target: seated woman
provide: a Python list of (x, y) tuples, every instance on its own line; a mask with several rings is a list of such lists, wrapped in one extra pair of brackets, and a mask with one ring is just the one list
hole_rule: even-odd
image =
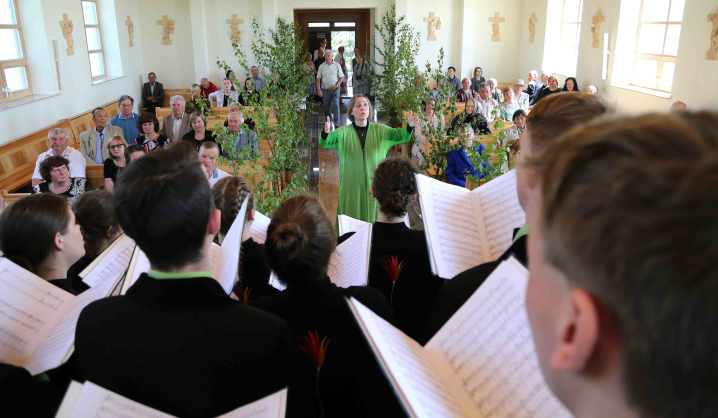
[(539, 101), (544, 98), (552, 94), (559, 93), (562, 91), (558, 86), (558, 82), (556, 77), (552, 75), (548, 79), (548, 88), (541, 89), (541, 90), (534, 98), (531, 102), (531, 106), (535, 105)]
[(455, 94), (456, 94), (456, 101), (459, 102), (464, 102), (464, 103), (473, 99), (475, 95), (474, 91), (470, 89), (471, 85), (471, 82), (469, 78), (464, 78), (461, 83), (463, 88), (457, 90)]
[[(298, 195), (285, 200), (274, 211), (267, 233), (265, 252), (270, 268), (287, 288), (279, 294), (249, 302), (254, 306), (274, 314), (287, 321), (297, 342), (301, 359), (297, 362), (298, 380), (311, 379), (311, 396), (319, 415), (329, 417), (388, 417), (403, 416), (403, 412), (369, 348), (344, 299), (352, 296), (386, 320), (393, 321), (389, 304), (381, 293), (370, 287), (339, 288), (326, 276), (330, 258), (336, 246), (335, 230), (321, 203), (314, 196)], [(317, 337), (319, 342), (325, 339), (327, 348), (322, 362), (315, 363), (309, 355), (316, 348), (308, 345), (309, 339)], [(314, 416), (318, 414), (308, 411), (302, 416)]]
[(71, 178), (68, 171), (69, 162), (66, 158), (59, 156), (51, 156), (40, 163), (39, 170), (41, 176), (44, 182), (33, 187), (32, 194), (45, 193), (51, 193), (62, 197), (66, 199), (68, 204), (71, 205), (77, 197), (86, 192), (93, 189), (89, 182), (84, 178)]
[(93, 190), (76, 199), (72, 207), (77, 222), (80, 226), (84, 241), (85, 255), (69, 269), (69, 276), (78, 275), (90, 264), (111, 244), (123, 233), (114, 210), (114, 194), (106, 190)]
[[(447, 161), (446, 176), (450, 184), (462, 187), (466, 187), (466, 176), (470, 174), (476, 179), (483, 178), (483, 174), (473, 164), (470, 157), (475, 159), (484, 155), (486, 149), (484, 145), (479, 143), (478, 147), (474, 146), (474, 132), (470, 125), (464, 125), (459, 132), (461, 147), (450, 151), (447, 156)], [(487, 162), (482, 162), (484, 168), (489, 168)]]
[(138, 118), (138, 128), (141, 134), (137, 140), (137, 145), (143, 145), (146, 152), (150, 152), (160, 149), (167, 148), (170, 144), (169, 139), (163, 134), (159, 134), (160, 128), (159, 121), (153, 113), (145, 112)]
[(215, 206), (221, 213), (221, 224), (218, 238), (220, 245), (223, 241), (243, 204), (247, 199), (247, 209), (243, 232), (238, 272), (239, 280), (234, 289), (234, 293), (240, 300), (245, 301), (275, 294), (280, 292), (269, 284), (270, 271), (264, 253), (265, 246), (254, 241), (249, 230), (255, 217), (254, 197), (248, 181), (242, 177), (230, 176), (218, 180), (212, 188)]
[(76, 222), (75, 215), (64, 198), (48, 194), (41, 194), (22, 198), (5, 209), (0, 216), (0, 249), (6, 258), (54, 285), (76, 295), (89, 288), (79, 277), (68, 277), (68, 269), (80, 259), (85, 253), (80, 225)]
[(478, 108), (474, 99), (473, 99), (466, 102), (464, 112), (456, 116), (451, 121), (447, 133), (452, 134), (456, 132), (461, 126), (468, 124), (472, 127), (473, 131), (481, 135), (491, 135), (487, 119), (481, 114), (474, 111)]
[(108, 153), (109, 157), (104, 162), (104, 177), (105, 189), (111, 192), (114, 190), (114, 185), (117, 180), (117, 178), (126, 165), (125, 152), (127, 144), (121, 136), (115, 136), (110, 141), (106, 141), (105, 146), (109, 149)]
[(213, 93), (209, 94), (208, 98), (211, 103), (216, 103), (216, 107), (229, 107), (230, 102), (238, 102), (239, 98), (239, 93), (235, 89), (230, 78), (225, 78), (223, 81), (223, 88)]
[(435, 109), (438, 105), (438, 102), (433, 97), (427, 97), (423, 102), (423, 104), (425, 111), (426, 122), (420, 119), (419, 127), (415, 131), (415, 142), (412, 148), (411, 155), (411, 161), (418, 167), (424, 166), (424, 157), (421, 151), (428, 155), (428, 147), (427, 134), (431, 133), (431, 128), (435, 129), (439, 129), (443, 132), (446, 127), (444, 116), (435, 114)]
[(186, 133), (182, 138), (182, 140), (187, 141), (196, 145), (197, 153), (201, 146), (204, 142), (216, 142), (211, 131), (206, 130), (207, 120), (204, 114), (200, 112), (195, 112), (190, 115), (190, 123), (193, 130)]
[(515, 92), (509, 85), (503, 89), (503, 93), (504, 101), (500, 106), (500, 113), (504, 120), (510, 120), (515, 112), (521, 108), (515, 98)]
[(256, 86), (253, 80), (249, 77), (245, 79), (244, 88), (244, 92), (239, 95), (238, 102), (240, 104), (243, 106), (252, 106), (259, 102), (260, 95), (256, 90)]
[(133, 161), (143, 156), (147, 153), (143, 145), (134, 144), (127, 147), (125, 151), (125, 157), (126, 165), (128, 165)]
[(573, 77), (568, 77), (566, 80), (563, 88), (562, 91), (567, 92), (580, 92), (576, 79)]
[(192, 97), (186, 102), (185, 113), (190, 114), (196, 111), (200, 111), (201, 112), (203, 108), (208, 110), (211, 106), (209, 101), (207, 97), (202, 95), (202, 93), (199, 84), (193, 84), (191, 89), (192, 93)]
[(510, 127), (505, 130), (506, 135), (502, 142), (502, 148), (506, 148), (509, 141), (514, 139), (518, 140), (525, 130), (526, 128), (526, 121), (527, 115), (525, 111), (521, 109), (517, 109), (513, 114), (511, 118), (514, 123), (514, 125)]

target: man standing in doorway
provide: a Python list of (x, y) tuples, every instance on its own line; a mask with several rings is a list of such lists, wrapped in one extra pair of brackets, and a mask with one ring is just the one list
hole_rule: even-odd
[(317, 72), (316, 84), (318, 94), (323, 100), (323, 104), (325, 116), (330, 117), (335, 127), (339, 126), (340, 118), (340, 93), (339, 88), (344, 79), (344, 74), (339, 64), (333, 61), (333, 54), (330, 50), (325, 53), (325, 63), (321, 64)]

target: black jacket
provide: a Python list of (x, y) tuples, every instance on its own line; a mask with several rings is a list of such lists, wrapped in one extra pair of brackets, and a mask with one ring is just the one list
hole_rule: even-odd
[(163, 106), (164, 96), (165, 96), (163, 87), (162, 83), (155, 82), (154, 90), (153, 92), (149, 82), (145, 82), (143, 87), (142, 94), (143, 101), (147, 101), (147, 97), (154, 97), (156, 101), (155, 106), (159, 107)]

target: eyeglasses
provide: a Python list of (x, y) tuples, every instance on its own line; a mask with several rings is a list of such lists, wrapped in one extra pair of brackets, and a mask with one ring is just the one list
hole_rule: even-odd
[(121, 144), (116, 144), (118, 145), (110, 145), (109, 148), (112, 149), (119, 149), (123, 147), (125, 145)]

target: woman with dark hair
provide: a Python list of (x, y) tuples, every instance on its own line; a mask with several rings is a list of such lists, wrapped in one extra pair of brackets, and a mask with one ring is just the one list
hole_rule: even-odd
[(88, 191), (93, 189), (91, 185), (87, 182), (85, 178), (71, 178), (68, 169), (69, 161), (63, 157), (59, 156), (53, 156), (46, 159), (40, 163), (39, 170), (41, 176), (44, 182), (33, 187), (32, 194), (45, 193), (52, 193), (64, 197), (70, 206), (74, 202), (75, 198)]
[(84, 239), (85, 255), (69, 269), (69, 276), (78, 275), (90, 264), (112, 243), (122, 234), (122, 230), (114, 210), (114, 196), (112, 192), (105, 190), (92, 190), (76, 199), (72, 207), (77, 223), (81, 228), (82, 235)]
[(238, 96), (238, 103), (243, 106), (252, 106), (258, 103), (259, 99), (259, 94), (256, 90), (256, 86), (251, 77), (247, 77), (244, 83), (244, 92)]
[(89, 288), (79, 277), (68, 277), (68, 269), (85, 254), (82, 232), (73, 212), (65, 199), (48, 193), (26, 197), (17, 201), (4, 210), (0, 216), (0, 249), (6, 258), (56, 286), (76, 295)]
[(216, 103), (216, 107), (229, 107), (230, 102), (238, 102), (239, 98), (239, 93), (236, 91), (231, 79), (226, 77), (223, 81), (223, 87), (222, 89), (210, 94), (208, 97), (210, 103), (213, 103), (213, 98)]
[[(268, 228), (265, 246), (266, 257), (271, 269), (287, 288), (279, 294), (249, 302), (254, 306), (274, 314), (287, 321), (301, 351), (308, 354), (317, 348), (310, 341), (315, 338), (317, 346), (322, 341), (325, 357), (313, 360), (308, 356), (297, 363), (298, 380), (311, 379), (317, 391), (313, 401), (320, 416), (337, 417), (403, 416), (401, 409), (369, 348), (346, 303), (345, 298), (353, 297), (388, 321), (393, 322), (388, 302), (377, 290), (370, 287), (357, 287), (341, 288), (332, 283), (327, 274), (330, 257), (336, 246), (334, 229), (322, 205), (314, 196), (298, 195), (285, 200), (275, 210)], [(315, 416), (313, 412), (304, 416)]]
[(475, 67), (474, 71), (474, 75), (471, 79), (471, 90), (475, 93), (473, 94), (478, 94), (480, 84), (486, 82), (485, 78), (483, 76), (483, 71), (481, 67)]
[(138, 129), (143, 134), (139, 136), (137, 140), (137, 145), (143, 145), (146, 152), (150, 152), (160, 149), (167, 148), (170, 144), (170, 142), (166, 135), (159, 133), (160, 129), (159, 121), (153, 113), (148, 112), (144, 112), (138, 120)]
[(527, 113), (522, 109), (517, 109), (513, 114), (511, 119), (515, 124), (506, 129), (506, 135), (502, 142), (502, 148), (506, 148), (509, 141), (514, 140), (518, 140), (525, 130), (526, 128), (526, 123)]
[(567, 92), (565, 91), (572, 92), (580, 92), (580, 88), (578, 86), (576, 79), (573, 77), (568, 77), (566, 80), (563, 88), (562, 91)]
[(207, 123), (207, 117), (201, 112), (197, 111), (190, 114), (190, 123), (192, 127), (192, 130), (186, 133), (182, 138), (182, 140), (187, 141), (196, 145), (197, 152), (199, 152), (201, 145), (206, 142), (216, 142), (211, 131), (206, 129)]
[(235, 220), (243, 203), (247, 199), (247, 208), (240, 252), (239, 268), (238, 272), (239, 280), (234, 289), (234, 293), (240, 300), (247, 301), (278, 293), (277, 289), (269, 285), (270, 270), (266, 262), (264, 244), (260, 244), (252, 239), (250, 229), (255, 216), (254, 197), (249, 182), (243, 177), (229, 176), (217, 181), (212, 188), (215, 207), (221, 211), (221, 222), (218, 240), (221, 245), (232, 224)]
[(139, 158), (147, 153), (143, 145), (134, 144), (128, 146), (125, 151), (125, 157), (126, 165), (128, 165), (133, 161)]

